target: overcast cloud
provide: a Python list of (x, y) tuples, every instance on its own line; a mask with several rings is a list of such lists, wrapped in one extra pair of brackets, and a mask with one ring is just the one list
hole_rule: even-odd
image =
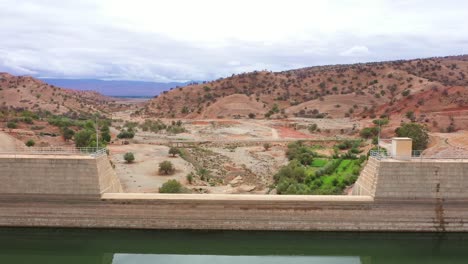
[(287, 1), (261, 0), (172, 0), (168, 1), (146, 0), (78, 0), (74, 1), (54, 0), (0, 0), (0, 71), (44, 77), (69, 78), (86, 78), (163, 81), (209, 80), (242, 72), (265, 69), (275, 71), (316, 65), (361, 62), (464, 54), (468, 53), (468, 1), (444, 0), (385, 1), (373, 0), (355, 1), (351, 0), (331, 1), (291, 0)]

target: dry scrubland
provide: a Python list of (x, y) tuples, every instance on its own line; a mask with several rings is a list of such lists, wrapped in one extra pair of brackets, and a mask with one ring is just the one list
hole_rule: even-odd
[[(338, 194), (347, 193), (362, 165), (361, 155), (365, 155), (371, 147), (377, 132), (375, 119), (384, 120), (381, 135), (383, 139), (395, 136), (395, 129), (405, 123), (417, 123), (426, 126), (430, 133), (430, 142), (426, 153), (433, 155), (466, 154), (468, 133), (468, 56), (449, 57), (373, 63), (314, 67), (275, 73), (262, 71), (241, 74), (219, 80), (172, 89), (148, 101), (124, 100), (106, 97), (94, 92), (80, 92), (52, 86), (33, 78), (0, 73), (0, 150), (4, 151), (24, 147), (29, 140), (37, 147), (58, 146), (76, 146), (77, 134), (84, 130), (94, 131), (93, 122), (98, 115), (100, 129), (107, 129), (107, 146), (110, 151), (110, 158), (126, 192), (157, 192), (167, 180), (176, 180), (182, 184), (180, 191), (195, 193), (303, 193)], [(176, 169), (167, 174), (157, 171), (162, 161), (170, 161)], [(135, 159), (130, 165), (124, 159), (124, 153), (133, 152)], [(179, 155), (169, 155), (170, 147), (178, 142)], [(290, 145), (296, 140), (305, 140), (304, 145)], [(85, 146), (94, 144), (92, 137), (83, 142)], [(123, 133), (131, 134), (131, 138), (116, 138)], [(67, 130), (73, 134), (66, 139), (63, 132)], [(283, 177), (285, 173), (290, 175), (296, 173), (296, 178)], [(363, 136), (362, 130), (367, 130), (367, 135)], [(352, 140), (343, 144), (342, 139)]]
[(432, 131), (443, 132), (464, 129), (468, 126), (468, 77), (468, 56), (454, 56), (448, 57), (347, 65), (320, 66), (281, 72), (254, 72), (241, 74), (219, 80), (173, 89), (148, 102), (136, 115), (152, 117), (203, 118), (263, 118), (267, 116), (283, 118), (288, 117), (318, 117), (367, 119), (385, 115), (391, 117), (393, 128), (406, 118), (407, 112), (412, 111), (414, 121), (425, 123)]

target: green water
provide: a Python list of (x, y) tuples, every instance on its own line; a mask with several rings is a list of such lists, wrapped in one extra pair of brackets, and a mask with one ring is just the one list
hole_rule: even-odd
[(398, 263), (424, 264), (439, 263), (468, 263), (468, 234), (436, 234), (350, 233), (286, 232), (250, 232), (218, 231), (214, 232), (188, 231), (103, 230), (59, 229), (0, 229), (0, 264), (21, 263), (34, 264), (45, 263), (50, 264), (61, 263), (65, 264), (86, 263), (113, 264), (136, 263), (188, 263), (193, 264), (219, 263), (223, 264), (240, 263), (270, 264), (287, 263), (355, 264)]

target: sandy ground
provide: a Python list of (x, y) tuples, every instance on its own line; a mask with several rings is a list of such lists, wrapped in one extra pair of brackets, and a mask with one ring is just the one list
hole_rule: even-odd
[[(158, 189), (162, 184), (170, 179), (176, 179), (186, 185), (186, 175), (193, 169), (192, 165), (179, 157), (169, 157), (168, 152), (169, 148), (165, 146), (157, 146), (145, 144), (131, 144), (129, 145), (113, 145), (109, 146), (111, 160), (115, 165), (115, 170), (121, 181), (125, 192), (158, 192)], [(171, 175), (161, 175), (158, 173), (159, 163), (166, 160), (171, 161), (176, 169), (175, 173)], [(123, 156), (126, 152), (133, 152), (135, 156), (135, 160), (132, 164), (128, 164), (124, 161)]]
[(424, 150), (424, 155), (428, 156), (439, 157), (468, 157), (468, 131), (459, 131), (455, 133), (430, 133), (430, 143), (428, 149)]

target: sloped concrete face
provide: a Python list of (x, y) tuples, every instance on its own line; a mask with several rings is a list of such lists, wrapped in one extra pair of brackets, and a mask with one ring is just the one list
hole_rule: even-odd
[(103, 192), (119, 192), (122, 190), (119, 182), (106, 156), (96, 158), (88, 156), (57, 155), (0, 155), (0, 194), (31, 195), (62, 195), (85, 196), (95, 197), (98, 199)]
[(463, 200), (468, 199), (468, 162), (460, 160), (450, 160), (414, 159), (408, 161), (391, 159), (378, 160), (371, 157), (365, 167), (355, 185), (353, 191), (353, 195), (368, 195), (372, 196), (377, 200), (393, 199), (404, 200), (427, 199)]
[(454, 199), (468, 199), (468, 162), (452, 160), (422, 160), (402, 161), (386, 160), (380, 162), (375, 198), (380, 199), (443, 199), (447, 200)]
[(97, 173), (99, 181), (100, 194), (107, 193), (118, 193), (123, 192), (123, 190), (119, 179), (111, 165), (107, 156), (101, 156), (97, 158), (96, 157)]
[(375, 195), (379, 162), (378, 160), (370, 157), (361, 173), (353, 188), (352, 195), (366, 195), (374, 197)]

